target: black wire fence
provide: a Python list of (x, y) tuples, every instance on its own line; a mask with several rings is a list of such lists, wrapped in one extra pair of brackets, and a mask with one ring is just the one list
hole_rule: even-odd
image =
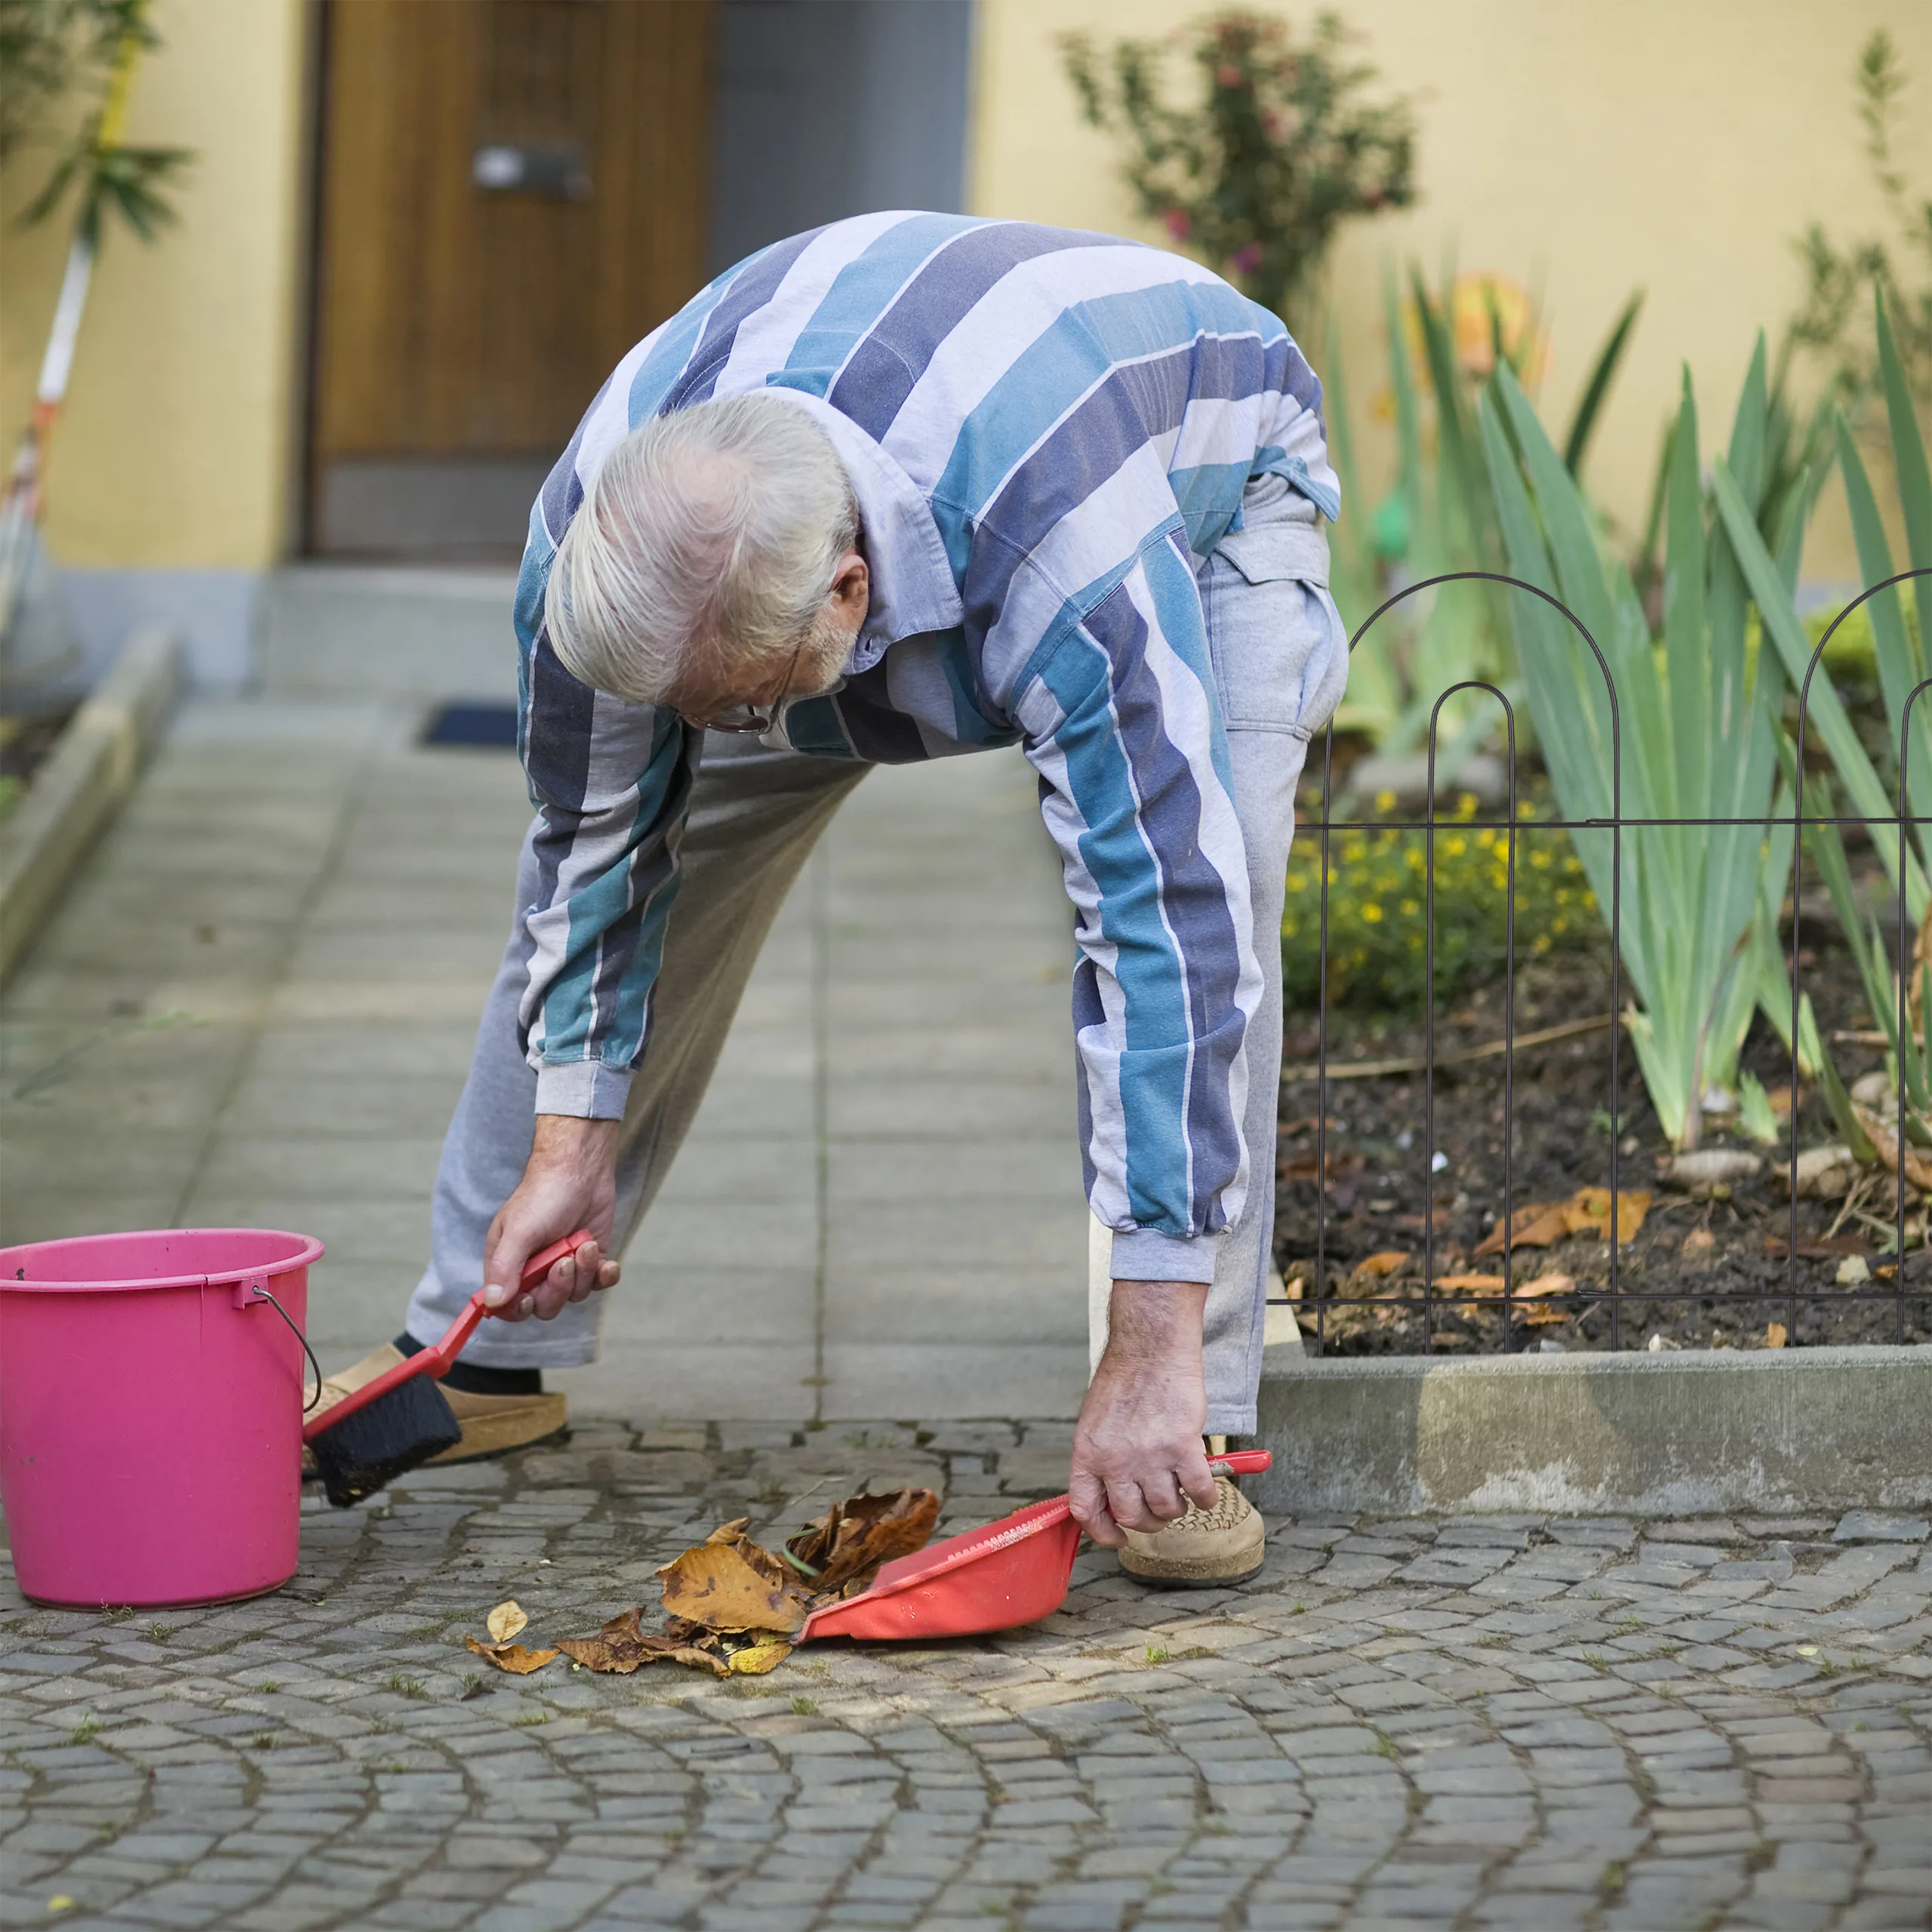
[[(1813, 680), (1836, 631), (1875, 595), (1932, 571), (1912, 569), (1872, 585), (1841, 611), (1814, 647), (1798, 696), (1792, 815), (1757, 818), (1627, 817), (1623, 811), (1623, 724), (1615, 682), (1603, 651), (1577, 614), (1543, 587), (1500, 571), (1447, 572), (1405, 586), (1383, 603), (1351, 635), (1351, 654), (1371, 627), (1412, 597), (1449, 584), (1485, 581), (1539, 598), (1558, 612), (1594, 659), (1607, 698), (1611, 753), (1610, 814), (1585, 819), (1519, 817), (1517, 715), (1507, 694), (1487, 679), (1464, 679), (1441, 692), (1430, 710), (1423, 818), (1334, 818), (1334, 731), (1323, 733), (1319, 817), (1300, 823), (1296, 837), (1319, 841), (1320, 968), (1313, 1084), (1315, 1232), (1312, 1279), (1300, 1283), (1299, 1312), (1306, 1343), (1321, 1352), (1337, 1312), (1361, 1306), (1329, 1265), (1331, 1088), (1334, 1080), (1353, 1073), (1331, 1068), (1330, 919), (1332, 839), (1342, 832), (1420, 832), (1424, 840), (1422, 1155), (1426, 1168), (1437, 1159), (1438, 1069), (1476, 1057), (1438, 1053), (1436, 842), (1439, 833), (1497, 832), (1504, 844), (1501, 1067), (1502, 1200), (1494, 1224), (1500, 1235), (1500, 1292), (1470, 1293), (1437, 1277), (1438, 1206), (1432, 1166), (1423, 1189), (1421, 1278), (1413, 1293), (1383, 1288), (1373, 1296), (1377, 1308), (1420, 1312), (1424, 1348), (1434, 1349), (1442, 1311), (1478, 1307), (1500, 1313), (1506, 1337), (1548, 1301), (1519, 1297), (1514, 1266), (1517, 1248), (1517, 1053), (1599, 1029), (1607, 1032), (1607, 1283), (1591, 1287), (1578, 1283), (1563, 1297), (1580, 1317), (1595, 1307), (1607, 1311), (1610, 1346), (1621, 1349), (1647, 1304), (1701, 1299), (1706, 1291), (1680, 1283), (1658, 1288), (1628, 1284), (1620, 1226), (1628, 1143), (1620, 1121), (1623, 1087), (1623, 839), (1626, 832), (1668, 827), (1789, 826), (1792, 834), (1788, 966), (1792, 991), (1789, 1107), (1784, 1158), (1789, 1204), (1783, 1289), (1736, 1289), (1734, 1299), (1784, 1303), (1794, 1339), (1805, 1306), (1890, 1304), (1889, 1339), (1908, 1340), (1908, 1303), (1932, 1293), (1932, 1266), (1924, 1242), (1909, 1257), (1907, 1207), (1919, 1192), (1909, 1184), (1906, 1124), (1910, 1116), (1904, 1065), (1897, 1062), (1892, 1263), (1863, 1284), (1806, 1278), (1799, 1226), (1800, 1021), (1808, 954), (1803, 943), (1804, 826), (1892, 828), (1898, 838), (1897, 1037), (1905, 1037), (1913, 936), (1906, 904), (1907, 827), (1932, 821), (1909, 810), (1912, 713), (1932, 676), (1912, 686), (1900, 711), (1897, 810), (1883, 815), (1807, 815), (1804, 808), (1806, 729)], [(1612, 849), (1607, 915), (1611, 1018), (1543, 1029), (1519, 1038), (1516, 1024), (1518, 845), (1523, 836), (1554, 833), (1608, 835)], [(1508, 790), (1503, 816), (1444, 817), (1438, 812), (1438, 736), (1444, 705), (1463, 691), (1487, 692), (1501, 708)]]

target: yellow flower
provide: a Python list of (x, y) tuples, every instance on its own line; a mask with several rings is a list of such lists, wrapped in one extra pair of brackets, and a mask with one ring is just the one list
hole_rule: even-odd
[(1535, 953), (1542, 954), (1549, 950), (1552, 944), (1550, 936), (1547, 933), (1537, 934), (1532, 943), (1532, 949)]
[(1447, 856), (1453, 858), (1463, 857), (1466, 850), (1466, 841), (1460, 837), (1450, 838), (1445, 843), (1444, 848)]
[(1545, 849), (1537, 849), (1530, 854), (1530, 863), (1532, 867), (1538, 870), (1547, 870), (1552, 863), (1550, 854)]
[(1371, 924), (1380, 922), (1383, 915), (1380, 906), (1371, 902), (1361, 908), (1361, 915), (1364, 921)]
[(1377, 811), (1385, 812), (1393, 811), (1397, 803), (1396, 795), (1391, 790), (1384, 789), (1375, 795), (1374, 802)]

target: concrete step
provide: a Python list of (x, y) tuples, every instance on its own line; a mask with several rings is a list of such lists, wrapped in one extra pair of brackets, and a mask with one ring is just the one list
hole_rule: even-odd
[(259, 687), (268, 696), (346, 695), (514, 701), (517, 690), (517, 647), (511, 618), (515, 573), (495, 567), (426, 568), (298, 564), (275, 574), (263, 602)]

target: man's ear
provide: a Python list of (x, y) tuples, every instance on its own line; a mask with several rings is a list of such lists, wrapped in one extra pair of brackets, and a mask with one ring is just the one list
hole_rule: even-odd
[(863, 621), (869, 602), (869, 571), (866, 559), (857, 549), (849, 549), (841, 555), (836, 565), (828, 601), (836, 617), (856, 629)]

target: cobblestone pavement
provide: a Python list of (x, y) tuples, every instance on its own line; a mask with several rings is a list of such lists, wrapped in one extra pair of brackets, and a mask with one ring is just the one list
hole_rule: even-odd
[(601, 1423), (510, 1463), (421, 1473), (362, 1512), (307, 1508), (300, 1573), (280, 1595), (210, 1611), (78, 1614), (0, 1597), (5, 1923), (97, 1927), (750, 1928), (1423, 1926), (1923, 1927), (1932, 1910), (1932, 1564), (1924, 1521), (1900, 1518), (1641, 1523), (1518, 1516), (1377, 1523), (1320, 1517), (1275, 1523), (1263, 1576), (1238, 1591), (1148, 1594), (1088, 1553), (1063, 1614), (1011, 1637), (919, 1648), (808, 1647), (770, 1676), (720, 1683), (663, 1665), (623, 1679), (550, 1667), (521, 1680), (491, 1672), (462, 1648), (493, 1603), (515, 1595), (532, 1616), (528, 1638), (581, 1633), (631, 1603), (657, 1603), (652, 1568), (718, 1521), (742, 1513), (780, 1533), (851, 1490), (919, 1480), (946, 1490), (948, 1528), (983, 1520), (1064, 1482), (1065, 1425), (621, 1426)]

